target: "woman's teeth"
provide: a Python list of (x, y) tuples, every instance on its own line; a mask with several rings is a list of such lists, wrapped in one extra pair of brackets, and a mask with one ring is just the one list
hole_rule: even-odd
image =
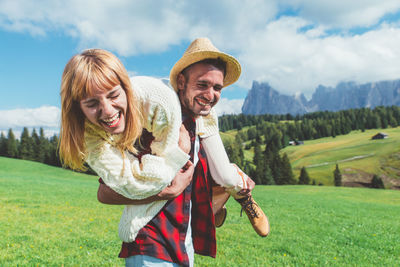
[(103, 120), (108, 126), (112, 126), (117, 123), (120, 116), (120, 112), (116, 113), (113, 117), (107, 119), (103, 119)]

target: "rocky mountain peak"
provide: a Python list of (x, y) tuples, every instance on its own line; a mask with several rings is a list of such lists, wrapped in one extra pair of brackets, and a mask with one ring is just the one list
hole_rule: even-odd
[(316, 111), (335, 111), (353, 108), (384, 106), (396, 105), (400, 106), (400, 79), (398, 80), (374, 82), (372, 83), (358, 84), (352, 81), (339, 83), (335, 88), (319, 85), (315, 90), (310, 100), (307, 100), (303, 94), (298, 94), (291, 96), (281, 94), (270, 86), (268, 83), (262, 83), (254, 81), (252, 87), (247, 96), (242, 107), (243, 114), (285, 114), (289, 113), (293, 115)]

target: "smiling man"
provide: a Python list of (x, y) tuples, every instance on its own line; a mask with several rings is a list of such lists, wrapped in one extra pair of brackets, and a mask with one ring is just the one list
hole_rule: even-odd
[(209, 59), (194, 64), (182, 71), (178, 76), (178, 94), (182, 105), (186, 110), (189, 113), (194, 117), (201, 116), (207, 116), (210, 112), (212, 107), (219, 101), (221, 92), (223, 85), (225, 64), (222, 60), (218, 59), (213, 60)]
[[(177, 94), (180, 102), (182, 113), (182, 123), (188, 134), (191, 146), (190, 159), (195, 167), (192, 182), (177, 197), (170, 199), (156, 216), (140, 230), (135, 240), (128, 243), (124, 242), (119, 256), (126, 259), (126, 266), (194, 266), (194, 253), (214, 257), (216, 256), (216, 226), (221, 226), (226, 216), (226, 208), (219, 209), (228, 198), (230, 193), (241, 204), (254, 228), (259, 235), (265, 237), (269, 232), (269, 224), (266, 216), (254, 200), (250, 193), (254, 186), (254, 182), (235, 165), (230, 163), (219, 135), (217, 116), (213, 109), (219, 100), (223, 88), (233, 83), (239, 78), (241, 71), (240, 63), (231, 56), (221, 52), (206, 38), (200, 38), (193, 41), (180, 60), (176, 62), (170, 73), (170, 83)], [(98, 197), (100, 202), (107, 204), (119, 204), (136, 205), (131, 200), (122, 198), (108, 189), (104, 185), (100, 185)], [(222, 186), (221, 201), (215, 201), (216, 197), (215, 183)], [(141, 144), (151, 143), (151, 133), (143, 133)], [(131, 81), (134, 89), (136, 85), (133, 77)]]
[[(262, 210), (254, 200), (250, 192), (254, 186), (254, 182), (245, 174), (241, 170), (226, 163), (228, 160), (220, 138), (218, 133), (211, 134), (207, 128), (215, 126), (218, 128), (217, 116), (212, 108), (220, 99), (222, 89), (236, 82), (241, 72), (241, 67), (239, 63), (236, 59), (229, 55), (219, 51), (208, 38), (198, 38), (192, 42), (182, 57), (173, 67), (170, 74), (170, 82), (172, 86), (178, 94), (181, 104), (183, 115), (190, 116), (196, 120), (196, 133), (199, 137), (206, 153), (207, 160), (210, 165), (211, 174), (214, 180), (219, 184), (225, 187), (231, 182), (224, 177), (231, 177), (238, 173), (243, 177), (246, 177), (246, 182), (252, 184), (246, 194), (235, 194), (233, 190), (227, 190), (241, 205), (245, 211), (254, 229), (260, 236), (264, 237), (268, 235), (270, 230), (268, 220)], [(218, 218), (218, 214), (216, 214), (216, 221)]]

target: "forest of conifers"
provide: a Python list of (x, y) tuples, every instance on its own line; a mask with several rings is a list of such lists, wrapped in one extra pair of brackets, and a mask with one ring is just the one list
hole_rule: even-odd
[[(228, 139), (224, 144), (231, 161), (234, 162), (253, 178), (257, 184), (292, 184), (297, 182), (293, 175), (287, 155), (278, 152), (283, 148), (289, 144), (289, 141), (301, 141), (347, 134), (354, 130), (379, 129), (384, 129), (390, 127), (396, 127), (400, 125), (400, 107), (396, 106), (385, 107), (380, 106), (373, 109), (367, 108), (355, 109), (333, 112), (316, 112), (294, 116), (289, 114), (283, 115), (272, 115), (268, 114), (262, 115), (226, 115), (219, 117), (220, 130), (223, 132), (231, 130), (237, 130), (234, 141)], [(248, 150), (254, 147), (254, 155), (252, 161), (248, 161), (244, 160), (244, 149)]]
[[(282, 148), (288, 145), (290, 140), (307, 140), (347, 134), (354, 130), (377, 129), (384, 129), (388, 127), (396, 127), (400, 125), (400, 107), (396, 106), (385, 107), (381, 106), (373, 109), (367, 108), (356, 109), (334, 112), (316, 112), (303, 115), (243, 115), (224, 115), (219, 118), (220, 131), (224, 132), (231, 130), (237, 130), (234, 140), (227, 140), (224, 144), (231, 161), (235, 163), (253, 178), (257, 184), (293, 184), (298, 182), (293, 175), (290, 163), (286, 154), (278, 153)], [(18, 140), (11, 129), (8, 130), (7, 136), (1, 132), (0, 141), (0, 156), (36, 161), (55, 166), (61, 166), (57, 151), (58, 139), (56, 135), (46, 139), (43, 128), (39, 128), (39, 135), (34, 128), (30, 134), (26, 126), (22, 132), (21, 136)], [(244, 149), (254, 148), (254, 156), (252, 161), (244, 160)]]

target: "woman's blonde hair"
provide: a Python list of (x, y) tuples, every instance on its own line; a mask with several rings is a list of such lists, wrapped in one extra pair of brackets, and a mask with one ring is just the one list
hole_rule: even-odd
[(85, 129), (85, 116), (80, 107), (80, 101), (91, 95), (94, 89), (101, 88), (105, 90), (109, 90), (119, 85), (124, 89), (127, 99), (127, 107), (125, 121), (125, 129), (116, 146), (121, 150), (128, 150), (135, 152), (133, 145), (136, 140), (142, 132), (142, 120), (138, 100), (133, 92), (128, 73), (118, 58), (110, 52), (100, 49), (89, 49), (72, 57), (67, 64), (62, 75), (61, 90), (61, 124), (59, 150), (61, 160), (63, 165), (78, 170), (85, 170), (84, 163), (86, 156), (86, 152), (84, 139)]

